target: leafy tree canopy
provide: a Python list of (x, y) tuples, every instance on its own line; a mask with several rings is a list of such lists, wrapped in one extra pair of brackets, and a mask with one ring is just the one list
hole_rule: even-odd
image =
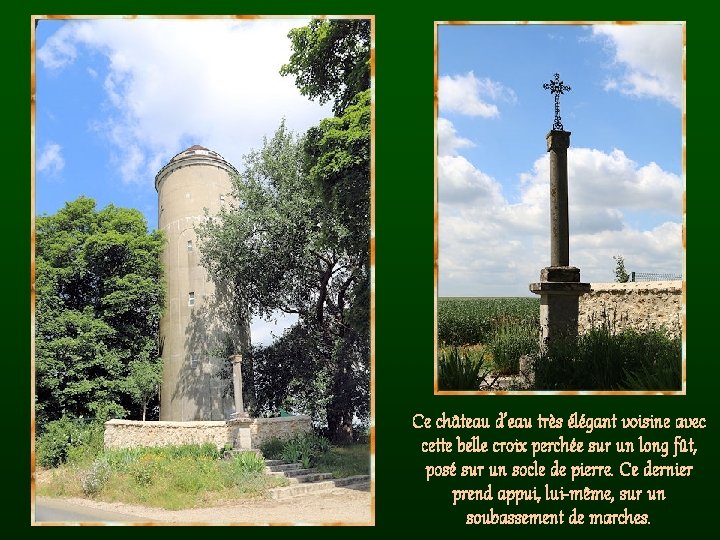
[[(204, 264), (214, 279), (231, 284), (236, 295), (241, 297), (253, 314), (268, 316), (277, 310), (298, 315), (300, 328), (288, 334), (287, 343), (266, 354), (254, 354), (254, 362), (266, 358), (277, 365), (279, 356), (294, 359), (295, 384), (302, 384), (305, 391), (302, 410), (315, 413), (319, 422), (327, 421), (330, 431), (337, 430), (340, 423), (350, 424), (359, 407), (348, 388), (354, 360), (359, 373), (367, 373), (368, 357), (340, 353), (353, 330), (349, 318), (357, 296), (366, 297), (368, 289), (367, 244), (361, 251), (352, 240), (348, 225), (356, 219), (346, 219), (335, 204), (328, 204), (314, 182), (308, 180), (305, 174), (309, 161), (304, 151), (304, 141), (290, 133), (282, 123), (271, 140), (265, 140), (262, 150), (251, 152), (246, 158), (246, 167), (234, 183), (234, 195), (238, 203), (207, 221), (197, 229)], [(287, 395), (287, 387), (268, 390), (274, 397), (262, 398), (262, 377), (257, 380), (259, 403), (280, 403)], [(264, 368), (256, 363), (256, 369), (265, 373)], [(348, 397), (342, 405), (337, 401)]]
[(106, 415), (122, 416), (142, 405), (135, 390), (141, 384), (147, 391), (147, 383), (133, 380), (141, 375), (146, 379), (147, 370), (137, 369), (137, 362), (151, 363), (156, 372), (160, 361), (157, 340), (158, 326), (164, 303), (164, 287), (159, 256), (163, 243), (161, 232), (148, 233), (145, 219), (139, 211), (109, 206), (97, 212), (93, 199), (80, 197), (52, 215), (39, 216), (36, 223), (36, 273), (35, 278), (36, 320), (35, 344), (36, 352), (36, 418), (40, 425), (65, 415), (70, 417)]
[(333, 111), (338, 117), (352, 101), (356, 95), (370, 87), (370, 21), (366, 19), (334, 19), (330, 20), (313, 20), (306, 26), (291, 30), (287, 36), (291, 39), (292, 53), (289, 62), (280, 68), (281, 75), (294, 75), (297, 86), (302, 94), (312, 99), (317, 98), (322, 104), (334, 99)]
[(370, 212), (370, 124), (371, 118), (370, 91), (366, 90), (358, 94), (352, 103), (340, 117), (327, 118), (321, 121), (319, 126), (311, 128), (307, 133), (304, 144), (304, 150), (306, 157), (306, 169), (309, 180), (313, 182), (319, 190), (330, 211), (336, 216), (344, 228), (345, 240), (350, 244), (347, 249), (368, 256)]
[(208, 220), (197, 229), (204, 264), (212, 277), (232, 290), (239, 305), (247, 305), (252, 313), (269, 317), (276, 311), (297, 314), (299, 322), (269, 347), (255, 347), (251, 356), (252, 374), (242, 380), (253, 380), (257, 398), (255, 414), (287, 409), (312, 415), (317, 423), (326, 426), (328, 436), (336, 441), (347, 441), (352, 435), (353, 421), (367, 419), (369, 410), (370, 308), (370, 280), (369, 263), (371, 135), (370, 71), (370, 20), (316, 20), (289, 33), (293, 53), (288, 63), (280, 68), (281, 75), (293, 75), (301, 93), (322, 103), (333, 100), (335, 117), (323, 120), (300, 139), (287, 131), (283, 123), (270, 140), (264, 140), (263, 148), (246, 156), (246, 167), (234, 183), (237, 205)]

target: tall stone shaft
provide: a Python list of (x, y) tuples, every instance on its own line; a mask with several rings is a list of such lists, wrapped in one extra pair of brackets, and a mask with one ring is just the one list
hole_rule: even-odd
[(551, 236), (551, 267), (569, 266), (569, 234), (568, 199), (567, 150), (570, 144), (570, 132), (553, 130), (546, 135), (547, 150), (550, 154), (550, 214)]
[(545, 347), (566, 338), (575, 338), (578, 332), (578, 314), (579, 296), (590, 291), (590, 283), (580, 283), (580, 269), (569, 265), (569, 233), (567, 151), (570, 143), (570, 132), (553, 129), (546, 135), (547, 149), (550, 154), (550, 185), (551, 257), (550, 266), (542, 269), (539, 282), (530, 284), (530, 291), (540, 296), (541, 347)]
[(234, 412), (233, 399), (225, 389), (229, 384), (229, 376), (224, 380), (222, 367), (229, 354), (245, 352), (249, 343), (249, 329), (246, 318), (239, 320), (237, 307), (233, 307), (224, 289), (211, 281), (202, 265), (194, 228), (205, 219), (205, 209), (210, 215), (217, 214), (230, 198), (232, 189), (231, 175), (236, 174), (236, 169), (216, 152), (195, 145), (173, 157), (156, 175), (155, 186), (158, 193), (158, 227), (165, 233), (166, 243), (161, 256), (167, 288), (166, 311), (160, 322), (160, 337), (162, 346), (163, 372), (161, 391), (160, 419), (173, 421), (224, 420)]

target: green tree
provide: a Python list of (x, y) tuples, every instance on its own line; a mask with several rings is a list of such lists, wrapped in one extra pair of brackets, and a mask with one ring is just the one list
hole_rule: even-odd
[(618, 282), (624, 283), (629, 281), (630, 277), (625, 268), (624, 259), (622, 256), (618, 255), (619, 256), (613, 256), (613, 258), (616, 262), (615, 273), (615, 281)]
[(347, 412), (368, 414), (369, 396), (370, 318), (369, 239), (370, 229), (370, 159), (371, 147), (370, 132), (371, 114), (370, 91), (366, 90), (357, 95), (353, 103), (346, 108), (341, 116), (322, 120), (319, 126), (309, 129), (304, 144), (306, 175), (320, 193), (326, 210), (338, 221), (338, 242), (355, 263), (352, 276), (353, 284), (352, 292), (343, 298), (343, 304), (337, 308), (344, 312), (334, 338), (333, 353), (335, 369), (330, 380), (329, 426), (330, 436), (337, 440), (348, 439), (352, 432), (353, 417)]
[[(356, 395), (342, 396), (338, 394), (348, 389), (355, 370), (362, 375), (367, 372), (368, 356), (360, 358), (345, 339), (350, 329), (354, 300), (358, 294), (366, 296), (367, 252), (355, 248), (345, 222), (306, 175), (308, 164), (303, 142), (287, 130), (282, 123), (271, 140), (265, 140), (262, 150), (251, 152), (246, 158), (245, 170), (234, 181), (234, 194), (238, 203), (198, 227), (203, 262), (214, 279), (230, 284), (237, 297), (241, 297), (253, 314), (270, 317), (277, 310), (298, 315), (300, 326), (285, 338), (295, 345), (282, 344), (267, 353), (266, 358), (290, 360), (292, 377), (286, 384), (304, 387), (304, 396), (296, 396), (295, 405), (313, 413), (317, 420), (326, 422), (331, 436), (346, 432), (350, 435), (353, 415), (366, 414), (367, 390), (362, 404)], [(271, 400), (275, 406), (290, 394), (276, 381), (273, 399), (258, 395), (259, 402), (268, 405)], [(257, 352), (252, 358), (257, 372), (265, 369), (257, 363), (264, 356)], [(259, 389), (263, 388), (262, 372), (255, 382)], [(287, 350), (295, 351), (289, 359)]]
[(80, 197), (54, 214), (37, 217), (35, 238), (36, 256), (35, 295), (36, 305), (35, 354), (36, 382), (36, 416), (39, 426), (63, 416), (74, 417), (123, 416), (135, 408), (129, 388), (133, 385), (132, 362), (140, 360), (154, 364), (161, 362), (156, 343), (159, 322), (164, 302), (164, 287), (159, 256), (163, 243), (161, 232), (148, 233), (146, 223), (140, 211), (109, 206), (97, 212), (92, 198)]
[(313, 20), (306, 26), (291, 30), (288, 35), (291, 41), (292, 53), (289, 62), (280, 68), (281, 75), (294, 75), (296, 84), (302, 94), (312, 99), (317, 98), (322, 104), (334, 99), (333, 111), (337, 117), (352, 103), (356, 95), (370, 87), (370, 21), (366, 19), (334, 19), (330, 20)]
[(152, 399), (157, 396), (160, 387), (162, 375), (162, 363), (156, 359), (153, 361), (146, 355), (142, 358), (131, 362), (129, 366), (129, 374), (126, 388), (134, 402), (142, 407), (142, 420), (146, 421), (147, 406)]

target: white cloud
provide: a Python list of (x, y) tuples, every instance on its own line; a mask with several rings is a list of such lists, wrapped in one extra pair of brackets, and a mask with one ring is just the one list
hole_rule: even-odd
[(77, 51), (71, 35), (75, 29), (69, 24), (62, 27), (47, 39), (46, 43), (37, 51), (36, 55), (38, 60), (48, 69), (58, 69), (66, 66), (74, 61), (77, 55)]
[(444, 118), (440, 117), (437, 121), (438, 153), (441, 156), (450, 156), (457, 155), (457, 150), (460, 148), (474, 147), (475, 145), (471, 140), (459, 137), (452, 122)]
[(46, 172), (52, 176), (56, 175), (64, 168), (65, 162), (62, 153), (62, 147), (58, 144), (51, 142), (47, 142), (36, 161), (36, 172)]
[(125, 182), (151, 182), (159, 167), (171, 157), (191, 144), (201, 144), (219, 152), (238, 167), (242, 166), (242, 156), (252, 148), (261, 146), (263, 136), (272, 134), (284, 115), (290, 128), (301, 132), (324, 117), (331, 116), (330, 105), (321, 106), (300, 95), (292, 77), (281, 77), (277, 71), (290, 55), (289, 29), (307, 23), (305, 19), (230, 20), (105, 19), (69, 22), (49, 38), (39, 51), (37, 57), (45, 68), (57, 70), (79, 60), (86, 49), (104, 56), (107, 63), (105, 70), (99, 70), (97, 81), (102, 82), (111, 114), (96, 119), (92, 124), (113, 144), (115, 164)]
[[(442, 156), (438, 157), (440, 295), (528, 295), (528, 284), (538, 280), (540, 269), (549, 264), (549, 158), (546, 153), (535, 161), (532, 170), (520, 175), (520, 201), (509, 203), (499, 182), (476, 168), (462, 156)], [(639, 166), (618, 149), (608, 153), (586, 148), (570, 148), (568, 158), (570, 234), (570, 263), (580, 267), (584, 281), (613, 281), (614, 255), (623, 255), (629, 271), (680, 272), (682, 251), (680, 218), (682, 186), (680, 178), (663, 170), (654, 163)], [(639, 215), (639, 223), (630, 224), (624, 213)]]
[(479, 116), (489, 118), (499, 116), (499, 110), (496, 104), (489, 102), (498, 100), (513, 102), (517, 100), (513, 90), (505, 87), (500, 83), (487, 78), (479, 79), (471, 71), (464, 75), (444, 76), (439, 77), (439, 107), (444, 112), (455, 112), (471, 116)]
[(461, 156), (438, 156), (438, 174), (442, 181), (438, 186), (438, 199), (441, 204), (455, 203), (460, 205), (471, 204), (477, 204), (488, 205), (497, 204), (502, 198), (499, 184), (487, 175), (478, 170), (465, 158)]
[(626, 25), (598, 25), (592, 26), (593, 35), (603, 37), (614, 54), (614, 62), (624, 70), (620, 77), (609, 77), (605, 84), (605, 90), (615, 90), (638, 97), (655, 97), (666, 101), (679, 108), (681, 104), (682, 82), (682, 26), (674, 24), (653, 25), (652, 24)]
[[(568, 148), (569, 200), (572, 208), (580, 213), (587, 210), (602, 211), (620, 208), (626, 210), (652, 211), (670, 216), (678, 216), (681, 209), (682, 181), (677, 175), (663, 170), (654, 162), (641, 166), (627, 157), (623, 151), (615, 149), (608, 154), (596, 149), (580, 148)], [(538, 196), (542, 198), (542, 205), (548, 202), (549, 182), (549, 155), (544, 155), (535, 160), (532, 172), (521, 174), (521, 181), (524, 185), (524, 200), (539, 204)]]

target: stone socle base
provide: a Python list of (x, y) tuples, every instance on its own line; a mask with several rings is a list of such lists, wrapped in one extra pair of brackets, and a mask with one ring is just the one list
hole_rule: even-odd
[(552, 266), (541, 269), (540, 280), (542, 282), (569, 282), (578, 283), (580, 280), (580, 269), (572, 266)]
[(273, 438), (286, 439), (311, 430), (311, 420), (309, 416), (300, 415), (296, 416), (269, 418), (238, 418), (227, 421), (196, 421), (182, 422), (164, 421), (148, 422), (124, 420), (111, 420), (105, 423), (104, 444), (106, 448), (150, 447), (175, 445), (213, 443), (220, 449), (229, 443), (236, 449), (257, 449), (266, 441)]
[(529, 287), (531, 292), (540, 295), (540, 309), (541, 343), (545, 345), (556, 338), (578, 336), (578, 319), (579, 297), (590, 291), (590, 283), (580, 283), (580, 271), (577, 267), (562, 266), (560, 267), (546, 267), (541, 270), (541, 283), (531, 283)]

